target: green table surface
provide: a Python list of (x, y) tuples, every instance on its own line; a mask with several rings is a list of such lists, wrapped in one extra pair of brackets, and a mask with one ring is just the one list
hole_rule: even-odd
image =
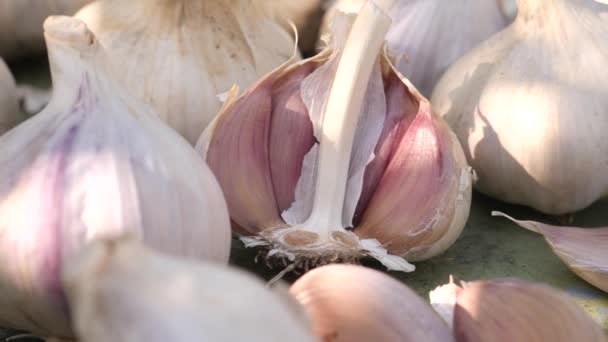
[[(490, 216), (491, 211), (498, 210), (520, 219), (537, 220), (552, 224), (560, 224), (558, 218), (540, 214), (527, 208), (505, 204), (475, 192), (469, 219), (462, 235), (450, 249), (440, 256), (427, 261), (416, 263), (416, 271), (409, 273), (390, 272), (389, 274), (415, 290), (423, 297), (428, 298), (428, 292), (437, 286), (447, 282), (449, 276), (453, 275), (456, 279), (468, 281), (501, 277), (515, 277), (549, 284), (565, 291), (574, 297), (587, 312), (608, 331), (608, 294), (597, 290), (575, 275), (558, 259), (541, 236), (518, 227), (513, 223), (503, 218)], [(28, 84), (43, 87), (49, 87), (48, 64), (44, 58), (26, 59), (11, 66), (18, 83)], [(234, 240), (231, 261), (233, 265), (249, 270), (266, 279), (273, 278), (281, 269), (269, 269), (262, 263), (254, 262), (257, 250), (246, 248), (238, 240)], [(608, 200), (603, 200), (587, 209), (573, 215), (571, 225), (586, 227), (608, 226)], [(382, 270), (382, 266), (372, 261), (364, 261), (364, 265)], [(293, 274), (285, 277), (285, 281), (294, 281), (298, 276)], [(0, 339), (4, 335), (0, 331)]]

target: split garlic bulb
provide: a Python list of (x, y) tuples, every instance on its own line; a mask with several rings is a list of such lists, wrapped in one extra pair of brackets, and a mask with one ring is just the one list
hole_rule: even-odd
[(205, 157), (224, 190), (231, 216), (249, 246), (268, 246), (270, 256), (287, 259), (297, 267), (305, 267), (337, 261), (352, 261), (364, 256), (373, 256), (389, 268), (410, 271), (414, 268), (404, 260), (415, 261), (432, 257), (446, 250), (460, 234), (468, 217), (471, 198), (471, 174), (458, 141), (445, 123), (433, 114), (429, 104), (407, 80), (397, 73), (382, 50), (385, 34), (391, 24), (389, 18), (371, 2), (367, 2), (353, 25), (354, 16), (336, 16), (334, 39), (328, 48), (313, 58), (294, 64), (287, 63), (268, 75), (240, 96), (231, 93), (222, 111), (202, 136), (197, 147)]
[(607, 338), (600, 326), (568, 295), (546, 285), (533, 283), (517, 279), (497, 279), (493, 280), (463, 283), (462, 289), (453, 283), (438, 288), (430, 293), (431, 304), (447, 307), (451, 306), (452, 315), (446, 317), (453, 326), (453, 331), (456, 342), (538, 342), (542, 341), (563, 342), (583, 341), (588, 342), (606, 342)]
[(152, 252), (128, 237), (95, 242), (65, 268), (63, 277), (74, 319), (75, 328), (80, 342), (138, 342), (169, 341), (174, 342), (217, 341), (314, 342), (308, 320), (301, 316), (294, 300), (270, 291), (262, 281), (249, 274), (222, 266), (173, 258)]
[(218, 95), (227, 92), (233, 84), (247, 88), (262, 76), (290, 58), (294, 48), (294, 42), (290, 35), (271, 18), (258, 0), (101, 0), (87, 6), (76, 15), (88, 25), (106, 49), (113, 63), (132, 94), (152, 105), (163, 119), (193, 144), (221, 107)]
[[(378, 2), (384, 6), (394, 23), (387, 36), (388, 46), (392, 55), (398, 57), (396, 67), (403, 74), (426, 96), (430, 96), (434, 86), (444, 71), (455, 61), (480, 43), (508, 25), (511, 20), (501, 7), (516, 0), (383, 0)], [(326, 16), (330, 20), (336, 10), (352, 13), (359, 10), (364, 0), (337, 0)], [(512, 11), (505, 6), (505, 11)]]
[(4, 134), (18, 123), (19, 119), (18, 94), (17, 94), (15, 82), (10, 71), (2, 59), (0, 57), (0, 135)]
[(70, 337), (71, 331), (67, 317), (67, 305), (59, 279), (63, 261), (72, 259), (82, 246), (99, 237), (114, 236), (129, 232), (156, 249), (166, 253), (226, 263), (231, 242), (229, 217), (223, 195), (212, 173), (188, 143), (156, 117), (149, 107), (131, 98), (113, 78), (104, 51), (82, 21), (67, 17), (50, 17), (44, 24), (54, 89), (52, 100), (42, 112), (0, 137), (0, 237), (0, 326), (23, 329), (45, 336)]
[(61, 14), (70, 15), (74, 14), (80, 8), (93, 0), (2, 0), (0, 3), (0, 56), (9, 59), (22, 56), (33, 53), (40, 53), (44, 51), (45, 46), (42, 23), (48, 16)]
[(584, 228), (552, 226), (538, 222), (517, 220), (509, 216), (499, 212), (492, 212), (493, 216), (502, 216), (511, 220), (520, 226), (527, 229), (543, 235), (553, 250), (557, 255), (573, 272), (592, 285), (608, 293), (608, 247), (608, 227), (594, 228)]
[(608, 52), (608, 25), (598, 14), (599, 6), (608, 11), (608, 5), (603, 5), (592, 0), (520, 0), (518, 16), (513, 24), (463, 57), (447, 71), (435, 88), (432, 99), (435, 110), (446, 119), (459, 138), (469, 161), (480, 177), (476, 188), (484, 193), (507, 202), (526, 205), (548, 214), (560, 214), (574, 212), (586, 207), (598, 199), (608, 194), (608, 138), (608, 71), (604, 66)]
[(393, 278), (380, 272), (360, 266), (348, 265), (328, 265), (308, 272), (291, 286), (290, 293), (306, 308), (313, 323), (313, 330), (319, 341), (344, 342), (368, 342), (372, 341), (393, 342), (449, 342), (454, 341), (450, 329), (437, 313), (413, 291)]

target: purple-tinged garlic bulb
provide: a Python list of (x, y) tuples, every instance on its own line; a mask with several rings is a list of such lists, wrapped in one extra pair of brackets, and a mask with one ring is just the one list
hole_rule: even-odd
[(202, 136), (197, 146), (218, 179), (226, 197), (232, 220), (248, 246), (267, 246), (270, 256), (287, 259), (297, 267), (305, 267), (337, 261), (351, 262), (365, 256), (373, 256), (391, 269), (409, 271), (415, 268), (406, 262), (426, 259), (441, 253), (455, 241), (464, 227), (470, 208), (472, 175), (456, 137), (442, 120), (433, 114), (428, 101), (404, 78), (395, 70), (382, 48), (391, 20), (371, 2), (367, 2), (353, 24), (353, 16), (335, 16), (333, 41), (319, 55), (295, 64), (287, 63), (265, 77), (238, 97), (232, 91), (219, 115)]
[(82, 21), (68, 17), (51, 17), (44, 22), (54, 89), (51, 102), (42, 112), (0, 137), (0, 281), (0, 326), (28, 330), (43, 336), (70, 337), (69, 311), (60, 278), (63, 263), (73, 258), (82, 247), (97, 238), (117, 236), (128, 232), (156, 250), (169, 254), (227, 263), (231, 239), (228, 211), (220, 188), (210, 170), (187, 142), (159, 119), (149, 107), (133, 99), (113, 78), (102, 47)]

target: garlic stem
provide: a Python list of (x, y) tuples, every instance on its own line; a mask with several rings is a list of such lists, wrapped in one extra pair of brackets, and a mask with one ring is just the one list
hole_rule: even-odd
[(318, 173), (312, 212), (309, 218), (303, 225), (304, 229), (318, 233), (321, 239), (328, 238), (331, 232), (343, 228), (342, 218), (353, 142), (364, 98), (373, 68), (379, 55), (391, 23), (390, 18), (371, 0), (365, 3), (354, 23), (344, 48), (323, 116), (318, 167)]

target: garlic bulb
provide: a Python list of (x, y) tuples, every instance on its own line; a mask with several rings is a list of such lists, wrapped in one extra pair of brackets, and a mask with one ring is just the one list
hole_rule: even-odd
[(521, 221), (499, 212), (493, 212), (493, 216), (502, 216), (511, 220), (520, 226), (527, 229), (543, 235), (554, 251), (567, 266), (575, 273), (594, 286), (608, 293), (608, 247), (608, 227), (591, 229), (587, 228), (564, 227), (552, 226), (537, 222), (531, 221)]
[(228, 91), (233, 84), (246, 87), (254, 83), (261, 76), (272, 70), (291, 57), (294, 47), (294, 42), (287, 32), (270, 18), (261, 2), (249, 0), (135, 0), (130, 1), (114, 0), (102, 0), (91, 4), (80, 11), (76, 16), (87, 24), (100, 40), (131, 93), (153, 106), (163, 120), (194, 144), (204, 129), (222, 107), (217, 95)]
[(0, 137), (0, 223), (0, 326), (24, 329), (45, 336), (69, 337), (71, 333), (67, 318), (67, 307), (59, 280), (62, 262), (73, 258), (79, 249), (93, 239), (130, 232), (152, 247), (166, 253), (217, 261), (227, 263), (231, 240), (228, 212), (220, 189), (210, 170), (187, 142), (158, 119), (148, 107), (132, 99), (113, 78), (104, 52), (92, 34), (81, 21), (67, 17), (50, 17), (44, 24), (54, 89), (52, 100), (42, 112)]
[(446, 250), (460, 234), (468, 216), (471, 197), (471, 174), (457, 140), (446, 124), (432, 113), (429, 104), (406, 79), (399, 75), (381, 49), (391, 21), (371, 2), (367, 2), (353, 25), (353, 16), (336, 16), (333, 41), (328, 48), (313, 58), (294, 64), (287, 63), (265, 77), (239, 97), (231, 93), (222, 111), (202, 136), (197, 148), (205, 157), (224, 191), (232, 219), (248, 246), (266, 246), (270, 251), (269, 256), (288, 259), (295, 267), (306, 267), (338, 261), (350, 262), (364, 256), (373, 256), (391, 269), (410, 271), (414, 268), (402, 259), (414, 261), (432, 257)]
[(514, 342), (538, 342), (542, 341), (563, 342), (581, 341), (592, 342), (607, 342), (606, 337), (601, 327), (592, 320), (568, 295), (548, 286), (515, 279), (495, 279), (495, 280), (464, 283), (462, 289), (454, 292), (454, 283), (438, 288), (430, 293), (431, 303), (445, 303), (446, 301), (454, 303), (453, 310), (453, 331), (456, 342)]
[(0, 3), (0, 57), (11, 59), (29, 54), (43, 52), (45, 47), (42, 26), (43, 22), (48, 16), (61, 14), (70, 15), (74, 14), (80, 8), (92, 0), (2, 0)]
[(604, 137), (608, 127), (608, 71), (604, 66), (608, 49), (608, 26), (599, 16), (597, 11), (600, 4), (592, 0), (519, 0), (519, 14), (513, 24), (462, 58), (447, 71), (435, 89), (432, 99), (433, 106), (449, 123), (459, 138), (469, 161), (479, 176), (478, 189), (484, 193), (507, 202), (526, 205), (548, 214), (570, 213), (586, 207), (598, 199), (608, 194), (608, 140)]
[(15, 82), (8, 68), (1, 57), (0, 60), (0, 136), (16, 125), (19, 120), (19, 114), (18, 99)]
[(208, 263), (200, 263), (172, 258), (155, 253), (143, 247), (132, 239), (124, 238), (96, 242), (75, 259), (66, 267), (63, 278), (74, 318), (75, 329), (81, 342), (139, 342), (162, 341), (182, 342), (199, 341), (236, 341), (293, 342), (313, 341), (308, 322), (302, 321), (287, 302), (265, 287), (264, 283), (247, 273)]
[[(449, 1), (441, 0), (383, 0), (379, 2), (386, 8), (394, 23), (387, 36), (387, 40), (391, 55), (398, 57), (396, 67), (403, 74), (426, 96), (430, 95), (435, 84), (444, 71), (455, 61), (481, 42), (508, 25), (510, 20), (502, 11), (501, 3), (511, 2), (515, 0), (453, 0)], [(328, 12), (328, 21), (333, 16), (336, 10), (340, 10), (351, 13), (359, 10), (364, 0), (338, 0)]]
[(326, 0), (285, 0), (281, 1), (271, 0), (264, 0), (276, 19), (276, 21), (280, 24), (287, 30), (291, 30), (290, 21), (295, 25), (298, 31), (298, 44), (303, 51), (312, 52), (315, 46), (323, 13), (322, 5)]
[(290, 290), (293, 295), (307, 310), (312, 319), (314, 332), (319, 341), (344, 342), (367, 342), (371, 341), (394, 342), (423, 341), (428, 342), (453, 341), (450, 329), (425, 301), (413, 291), (398, 281), (380, 272), (359, 266), (347, 265), (329, 265), (310, 271), (293, 284)]

